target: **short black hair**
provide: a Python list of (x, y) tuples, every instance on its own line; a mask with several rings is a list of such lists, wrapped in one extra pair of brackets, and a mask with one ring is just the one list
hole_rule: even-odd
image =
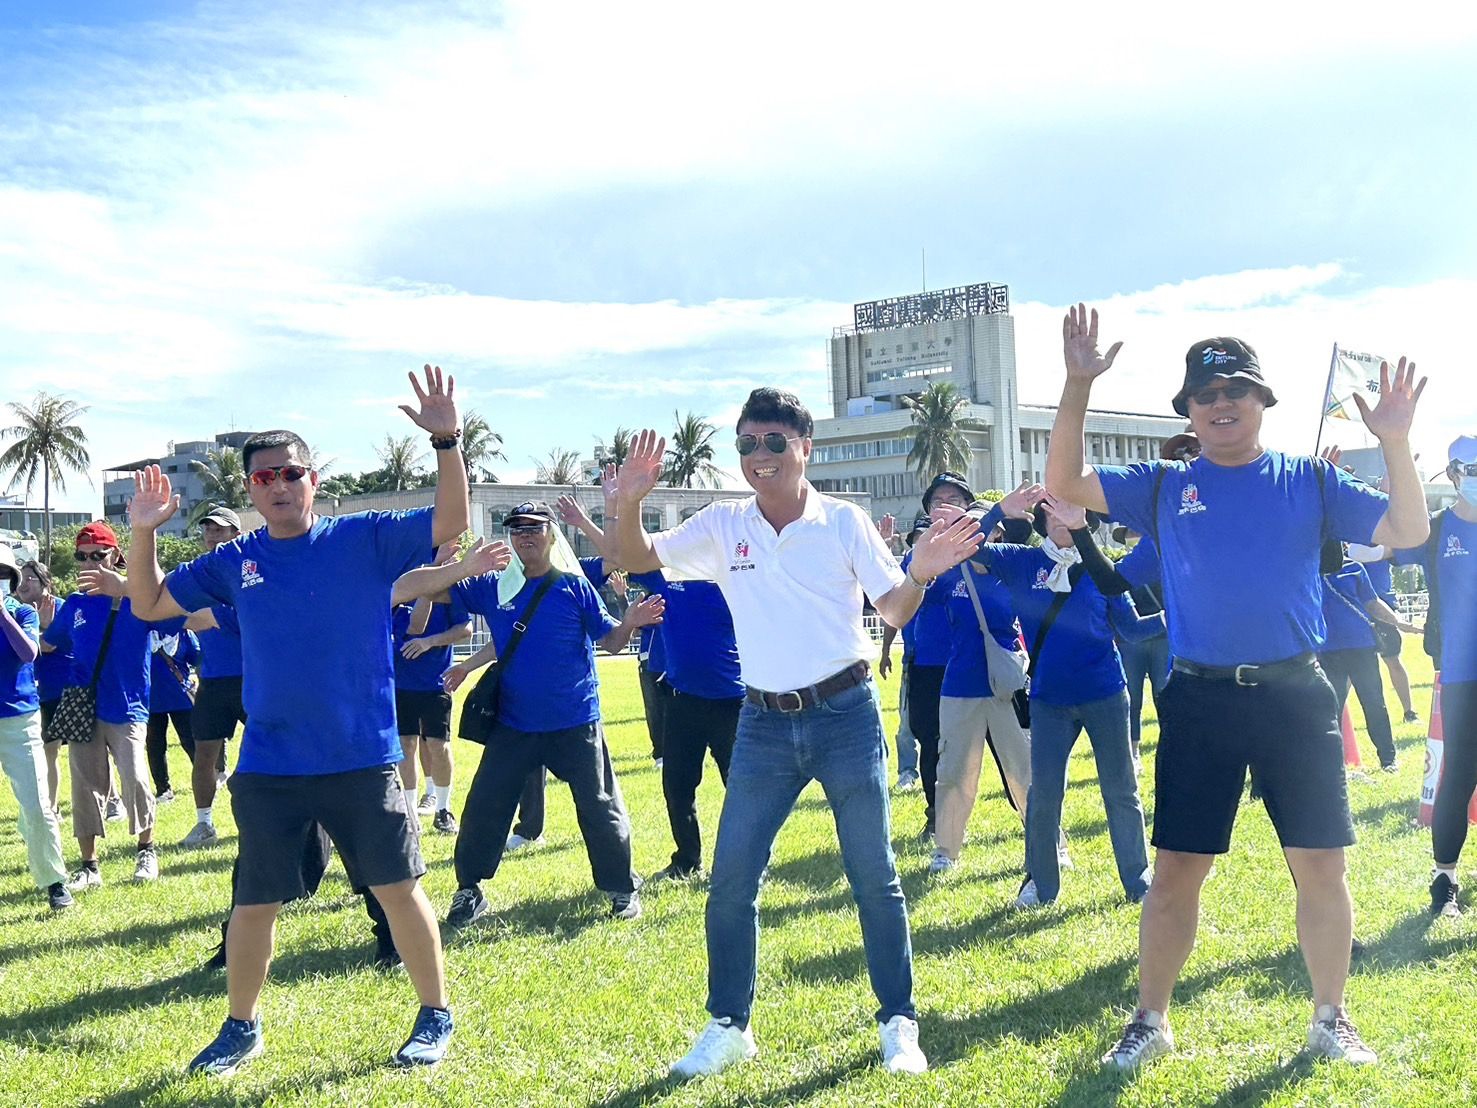
[(745, 402), (736, 422), (736, 431), (746, 422), (777, 423), (790, 427), (804, 437), (811, 437), (813, 430), (813, 419), (810, 412), (793, 393), (769, 387), (753, 389)]
[(259, 432), (251, 435), (241, 447), (242, 469), (248, 476), (251, 471), (251, 457), (259, 451), (286, 447), (293, 449), (301, 463), (312, 466), (312, 453), (307, 443), (298, 435), (291, 431), (279, 429)]

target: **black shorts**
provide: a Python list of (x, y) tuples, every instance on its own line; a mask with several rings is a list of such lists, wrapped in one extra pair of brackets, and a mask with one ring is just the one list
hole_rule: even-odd
[(1161, 734), (1157, 754), (1152, 843), (1158, 848), (1191, 853), (1218, 854), (1227, 852), (1249, 765), (1283, 848), (1339, 848), (1356, 841), (1348, 802), (1338, 699), (1320, 669), (1309, 668), (1306, 675), (1245, 688), (1230, 680), (1209, 680), (1174, 671), (1159, 698)]
[(42, 701), (39, 706), (43, 736), (49, 731), (51, 720), (55, 713), (60, 702), (59, 699), (50, 701)]
[(1397, 658), (1401, 655), (1402, 647), (1402, 635), (1398, 628), (1381, 620), (1376, 620), (1373, 625), (1379, 655), (1384, 658)]
[(321, 825), (337, 848), (353, 888), (387, 885), (418, 877), (426, 871), (419, 847), (419, 825), (415, 813), (407, 809), (396, 766), (392, 764), (336, 774), (301, 776), (234, 773), (228, 782), (238, 834), (238, 879), (234, 903), (245, 905), (285, 902), (305, 895), (302, 863), (304, 847), (312, 822)]
[(191, 724), (195, 741), (225, 741), (233, 737), (238, 723), (244, 725), (247, 717), (242, 702), (242, 676), (225, 676), (221, 677), (201, 678), (193, 707)]
[(426, 739), (447, 740), (450, 733), (450, 725), (453, 701), (449, 693), (438, 691), (397, 689), (394, 694), (399, 735), (415, 735)]

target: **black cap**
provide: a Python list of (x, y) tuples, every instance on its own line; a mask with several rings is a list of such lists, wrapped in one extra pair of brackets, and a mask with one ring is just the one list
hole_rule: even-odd
[(907, 534), (906, 538), (910, 545), (916, 540), (916, 536), (921, 532), (927, 530), (931, 525), (932, 521), (928, 515), (919, 515), (913, 522), (912, 526)]
[(1250, 345), (1234, 337), (1213, 337), (1191, 345), (1186, 356), (1186, 370), (1184, 383), (1172, 402), (1173, 409), (1182, 416), (1188, 416), (1188, 395), (1208, 385), (1216, 377), (1243, 379), (1262, 387), (1266, 393), (1265, 407), (1276, 405), (1276, 398), (1264, 380), (1256, 353)]
[(960, 491), (970, 503), (976, 499), (965, 478), (952, 472), (945, 472), (937, 475), (929, 484), (922, 496), (922, 503), (924, 511), (928, 513), (931, 499), (935, 492), (944, 487), (952, 487)]
[(1029, 545), (1032, 528), (1031, 521), (1012, 517), (1004, 520), (1001, 525), (1002, 533), (1002, 542), (1017, 545)]
[(518, 522), (526, 521), (537, 523), (553, 523), (555, 519), (553, 511), (547, 503), (542, 501), (527, 501), (521, 503), (510, 510), (503, 519), (504, 526), (511, 526)]

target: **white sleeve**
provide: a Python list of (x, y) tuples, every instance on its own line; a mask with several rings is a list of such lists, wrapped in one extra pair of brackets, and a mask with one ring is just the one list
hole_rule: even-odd
[(904, 581), (903, 571), (873, 524), (856, 505), (846, 504), (838, 521), (843, 527), (843, 540), (850, 559), (853, 573), (870, 601), (875, 604), (878, 599)]
[(723, 574), (723, 541), (718, 512), (711, 507), (698, 512), (674, 528), (651, 535), (652, 546), (671, 580), (718, 580)]

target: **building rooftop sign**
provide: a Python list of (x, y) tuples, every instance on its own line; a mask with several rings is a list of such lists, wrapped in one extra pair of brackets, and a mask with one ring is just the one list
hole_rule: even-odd
[(871, 332), (928, 323), (955, 320), (974, 316), (1006, 314), (1009, 310), (1008, 286), (1003, 284), (978, 283), (855, 304), (853, 332), (858, 333)]

